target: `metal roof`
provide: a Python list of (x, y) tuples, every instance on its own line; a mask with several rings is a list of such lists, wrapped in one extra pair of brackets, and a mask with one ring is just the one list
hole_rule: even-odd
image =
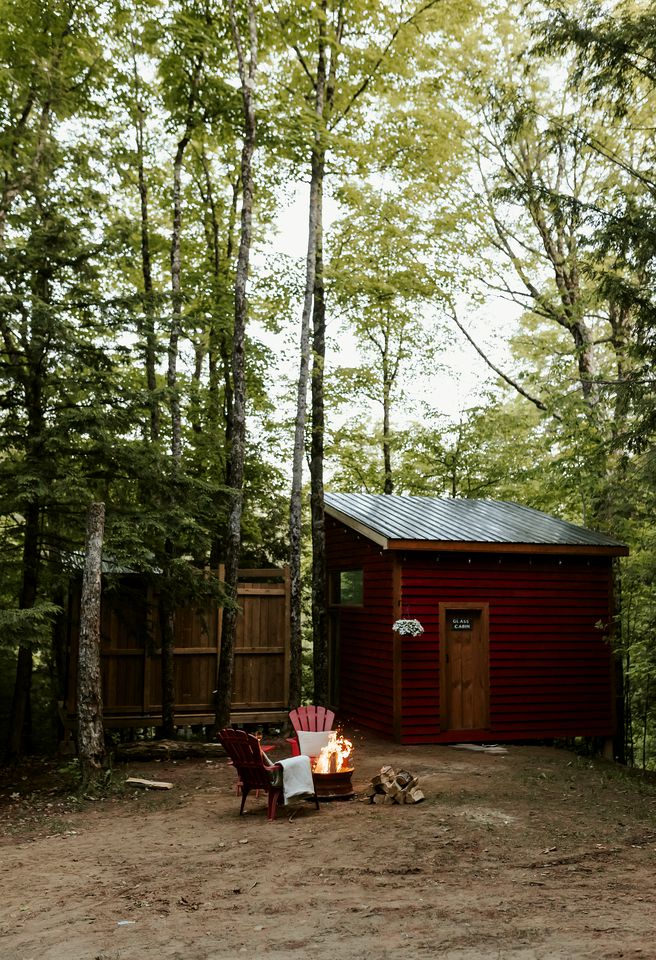
[(327, 493), (325, 497), (326, 513), (359, 530), (379, 544), (388, 547), (401, 546), (410, 550), (414, 540), (417, 549), (427, 548), (428, 542), (449, 548), (449, 544), (529, 545), (548, 547), (578, 548), (582, 553), (589, 547), (591, 553), (600, 552), (615, 554), (629, 553), (627, 548), (617, 540), (525, 506), (505, 501), (391, 495)]

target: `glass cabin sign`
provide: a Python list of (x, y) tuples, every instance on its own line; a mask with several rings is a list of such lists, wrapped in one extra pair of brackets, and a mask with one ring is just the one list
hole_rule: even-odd
[(454, 616), (451, 621), (451, 629), (455, 631), (472, 631), (472, 618), (468, 616)]

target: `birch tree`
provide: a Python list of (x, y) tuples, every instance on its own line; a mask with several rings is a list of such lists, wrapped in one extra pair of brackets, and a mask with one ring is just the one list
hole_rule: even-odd
[(256, 144), (256, 80), (258, 64), (258, 41), (257, 14), (254, 0), (248, 0), (246, 12), (246, 27), (244, 31), (234, 0), (229, 0), (231, 26), (238, 63), (243, 115), (243, 138), (240, 175), (242, 196), (240, 238), (235, 281), (235, 307), (232, 343), (232, 406), (229, 412), (230, 462), (229, 484), (231, 500), (228, 524), (225, 582), (230, 605), (226, 607), (223, 618), (216, 712), (216, 723), (219, 728), (229, 725), (236, 627), (239, 610), (236, 602), (241, 543), (246, 425), (246, 409), (245, 352), (248, 311), (247, 293), (253, 225), (254, 182), (252, 165)]
[[(284, 38), (298, 61), (298, 85), (313, 105), (309, 126), (305, 136), (307, 164), (309, 169), (308, 234), (303, 305), (301, 316), (292, 485), (290, 500), (291, 639), (290, 690), (291, 706), (300, 703), (302, 642), (301, 623), (301, 499), (311, 338), (315, 349), (312, 374), (313, 412), (311, 469), (312, 493), (311, 499), (314, 564), (313, 581), (315, 681), (315, 697), (327, 695), (327, 635), (325, 611), (325, 572), (323, 562), (323, 387), (326, 311), (323, 271), (323, 203), (327, 158), (338, 138), (341, 159), (357, 156), (357, 125), (364, 105), (370, 101), (380, 76), (399, 68), (403, 72), (414, 59), (409, 37), (417, 42), (419, 28), (432, 29), (432, 12), (443, 0), (425, 0), (406, 9), (374, 0), (362, 4), (356, 9), (338, 0), (334, 3), (322, 0), (313, 4), (305, 18), (289, 6), (279, 7), (278, 18)], [(318, 305), (313, 314), (313, 299), (316, 291)], [(362, 44), (363, 34), (369, 42)]]

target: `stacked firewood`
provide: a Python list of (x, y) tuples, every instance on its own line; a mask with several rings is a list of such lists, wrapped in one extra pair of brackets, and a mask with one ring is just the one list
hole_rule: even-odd
[(419, 778), (405, 770), (395, 771), (390, 765), (386, 765), (381, 768), (380, 773), (372, 778), (371, 783), (365, 792), (370, 803), (405, 804), (418, 803), (425, 799), (424, 793), (418, 788)]

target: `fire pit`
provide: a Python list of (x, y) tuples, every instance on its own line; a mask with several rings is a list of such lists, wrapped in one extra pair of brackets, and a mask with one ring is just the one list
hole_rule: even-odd
[(352, 768), (333, 773), (318, 773), (314, 771), (312, 775), (317, 797), (319, 801), (344, 800), (353, 798), (354, 792), (351, 781), (351, 777), (353, 770)]
[(351, 778), (353, 772), (352, 759), (352, 742), (339, 735), (337, 731), (333, 731), (330, 736), (329, 743), (321, 751), (317, 758), (313, 758), (312, 773), (316, 794), (319, 801), (326, 801), (351, 799), (354, 795)]

